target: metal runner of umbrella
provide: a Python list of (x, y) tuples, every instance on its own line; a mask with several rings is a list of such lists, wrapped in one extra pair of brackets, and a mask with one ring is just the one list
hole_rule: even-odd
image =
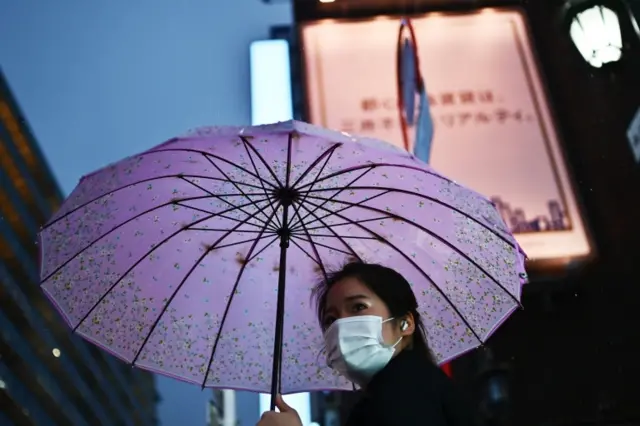
[(524, 275), (524, 256), (490, 200), (440, 175), (412, 155), (376, 140), (355, 138), (295, 121), (243, 129), (230, 127), (208, 128), (170, 141), (86, 176), (39, 234), (42, 288), (72, 329), (81, 336), (132, 365), (206, 387), (241, 389), (275, 394), (317, 390), (352, 389), (352, 385), (329, 369), (321, 356), (323, 341), (310, 299), (312, 286), (330, 270), (352, 260), (381, 263), (400, 271), (413, 285), (428, 332), (427, 338), (437, 360), (443, 363), (483, 343), (506, 317), (518, 307)]

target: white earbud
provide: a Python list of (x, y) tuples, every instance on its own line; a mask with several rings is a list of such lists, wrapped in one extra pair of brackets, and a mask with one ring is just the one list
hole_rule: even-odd
[(405, 320), (404, 319), (401, 323), (401, 328), (400, 326), (401, 331), (406, 331), (408, 329), (408, 325), (409, 326), (407, 321)]

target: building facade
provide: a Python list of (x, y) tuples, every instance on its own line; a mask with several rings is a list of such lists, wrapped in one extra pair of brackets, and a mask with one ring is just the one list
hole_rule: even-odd
[(236, 392), (232, 390), (223, 390), (213, 389), (212, 398), (209, 400), (207, 412), (207, 422), (206, 426), (239, 426), (240, 422), (237, 416), (236, 398), (235, 397)]
[(154, 375), (130, 367), (73, 334), (45, 297), (39, 286), (38, 253), (35, 242), (38, 230), (59, 206), (63, 198), (61, 192), (20, 111), (0, 69), (0, 425), (75, 426), (91, 425), (136, 426), (156, 425), (156, 395)]
[(348, 411), (353, 405), (355, 394), (350, 392), (315, 392), (310, 394), (311, 416), (312, 421), (318, 426), (339, 426), (345, 423), (348, 417)]

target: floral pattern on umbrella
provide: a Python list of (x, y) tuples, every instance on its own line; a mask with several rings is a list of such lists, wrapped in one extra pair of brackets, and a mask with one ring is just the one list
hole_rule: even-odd
[[(352, 389), (352, 385), (327, 368), (322, 353), (322, 337), (311, 301), (311, 287), (329, 271), (351, 260), (382, 263), (399, 271), (410, 281), (418, 298), (431, 347), (437, 360), (443, 363), (480, 345), (519, 304), (525, 257), (489, 199), (450, 180), (402, 150), (384, 148), (384, 144), (295, 122), (241, 129), (232, 127), (206, 128), (175, 139), (86, 176), (40, 234), (42, 288), (75, 332), (132, 365), (204, 386), (268, 392), (271, 388), (278, 299), (278, 276), (286, 278), (282, 315), (280, 390), (284, 393), (326, 389)], [(286, 241), (286, 267), (282, 267), (280, 243)]]

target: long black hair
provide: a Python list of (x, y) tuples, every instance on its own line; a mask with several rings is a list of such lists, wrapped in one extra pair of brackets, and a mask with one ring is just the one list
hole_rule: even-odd
[(336, 283), (346, 278), (356, 278), (379, 297), (386, 305), (393, 318), (401, 318), (410, 313), (413, 317), (416, 331), (414, 332), (412, 349), (422, 355), (430, 362), (436, 364), (426, 339), (426, 331), (418, 310), (418, 303), (409, 283), (401, 274), (390, 268), (377, 264), (358, 262), (348, 263), (339, 270), (330, 273), (316, 285), (312, 293), (315, 300), (318, 320), (321, 325), (325, 323), (324, 319), (327, 297), (330, 290)]

